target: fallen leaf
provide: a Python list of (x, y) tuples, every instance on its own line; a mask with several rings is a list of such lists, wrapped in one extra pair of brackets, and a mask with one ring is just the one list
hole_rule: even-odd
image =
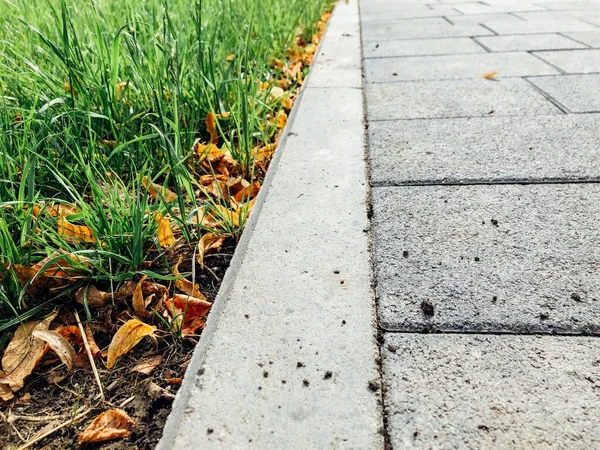
[(136, 423), (130, 418), (126, 412), (120, 409), (112, 409), (104, 412), (95, 418), (91, 424), (86, 429), (78, 438), (78, 444), (101, 442), (130, 436)]
[(88, 343), (88, 345), (94, 359), (97, 359), (101, 354), (102, 353), (100, 349), (96, 343), (94, 336), (89, 326), (86, 323), (85, 328), (85, 333)]
[(165, 378), (165, 381), (170, 384), (179, 385), (181, 385), (183, 381), (183, 379), (181, 378)]
[(3, 381), (5, 377), (5, 376), (4, 372), (0, 370), (0, 400), (4, 401), (8, 401), (15, 397), (10, 386), (8, 382), (4, 383)]
[(171, 203), (177, 199), (177, 194), (165, 187), (155, 183), (153, 183), (146, 177), (142, 177), (142, 185), (148, 189), (148, 193), (154, 198), (158, 198), (163, 197), (167, 203)]
[(176, 288), (182, 292), (188, 295), (201, 299), (206, 300), (206, 297), (201, 293), (198, 285), (182, 277), (178, 269), (179, 266), (182, 261), (181, 257), (178, 262), (173, 266), (172, 271), (174, 276), (178, 277), (175, 281)]
[(44, 331), (48, 330), (49, 326), (56, 316), (56, 311), (42, 320), (38, 321), (27, 322), (23, 325), (18, 327), (11, 341), (5, 350), (2, 360), (2, 369), (5, 374), (2, 384), (9, 385), (13, 392), (22, 388), (24, 383), (25, 378), (29, 376), (43, 356), (46, 344), (43, 340), (37, 338), (31, 335), (35, 331)]
[(113, 297), (111, 293), (98, 290), (94, 285), (88, 285), (90, 286), (80, 288), (75, 291), (74, 296), (75, 299), (78, 303), (83, 305), (85, 303), (90, 308), (94, 308), (104, 306), (112, 303)]
[(235, 59), (235, 55), (234, 54), (229, 54), (226, 58), (225, 57), (226, 61), (230, 62), (234, 60)]
[(137, 319), (130, 319), (116, 332), (108, 348), (107, 361), (107, 368), (112, 368), (119, 357), (127, 353), (136, 345), (140, 342), (143, 337), (148, 336), (154, 336), (154, 332), (156, 331), (156, 327), (144, 323)]
[(254, 182), (253, 184), (243, 189), (237, 193), (234, 197), (235, 201), (239, 203), (243, 201), (251, 200), (259, 193), (261, 186), (259, 182)]
[(240, 219), (239, 214), (221, 205), (216, 205), (211, 209), (215, 210), (213, 216), (218, 220), (224, 220), (232, 224), (237, 227), (240, 225)]
[(277, 144), (269, 144), (262, 147), (255, 147), (251, 153), (251, 157), (258, 163), (264, 160), (271, 158), (277, 148)]
[(231, 112), (226, 112), (218, 114), (215, 116), (219, 119), (224, 118), (222, 119), (226, 119), (230, 117), (231, 116)]
[(499, 72), (495, 71), (492, 71), (488, 72), (483, 75), (482, 74), (482, 78), (490, 80), (496, 79), (495, 78), (498, 74), (499, 76)]
[(167, 217), (163, 217), (158, 211), (155, 216), (156, 221), (158, 226), (158, 235), (159, 245), (162, 247), (167, 247), (173, 245), (176, 241), (171, 226), (169, 219)]
[(218, 141), (218, 133), (216, 125), (216, 119), (215, 115), (212, 111), (207, 114), (206, 121), (205, 120), (207, 131), (209, 132), (211, 139), (211, 143), (216, 145)]
[(284, 110), (282, 110), (284, 109), (280, 110), (277, 116), (277, 120), (276, 125), (278, 129), (283, 129), (285, 126), (287, 122), (288, 117)]
[(212, 306), (211, 303), (205, 300), (188, 296), (186, 295), (176, 294), (166, 303), (167, 307), (173, 318), (179, 317), (181, 319), (179, 324), (175, 324), (181, 326), (181, 330), (183, 335), (192, 334), (198, 329), (203, 327), (205, 318)]
[(96, 240), (92, 231), (90, 228), (84, 225), (75, 225), (67, 221), (63, 215), (59, 218), (57, 223), (58, 227), (58, 233), (66, 238), (67, 241), (73, 242), (77, 242), (81, 241), (89, 243), (96, 243)]
[(143, 289), (142, 289), (144, 281), (146, 280), (147, 276), (143, 276), (136, 286), (133, 295), (132, 302), (134, 310), (137, 316), (143, 319), (148, 317), (152, 314), (145, 309), (147, 305), (144, 299)]
[(47, 343), (49, 346), (57, 355), (67, 368), (65, 375), (53, 377), (52, 382), (57, 383), (61, 381), (70, 373), (74, 366), (76, 354), (75, 351), (71, 345), (61, 334), (56, 331), (50, 330), (34, 330), (32, 333), (33, 337), (37, 338)]
[(197, 253), (196, 259), (201, 268), (204, 269), (204, 258), (207, 253), (211, 251), (219, 251), (225, 239), (225, 236), (219, 236), (213, 233), (207, 233), (202, 236), (199, 242), (197, 248), (198, 252)]
[(137, 372), (141, 373), (145, 375), (150, 375), (154, 369), (160, 365), (164, 359), (163, 355), (156, 355), (149, 358), (144, 359), (130, 370), (130, 372)]

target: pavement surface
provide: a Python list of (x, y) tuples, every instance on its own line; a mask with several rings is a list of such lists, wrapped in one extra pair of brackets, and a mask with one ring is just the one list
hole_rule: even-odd
[[(395, 449), (412, 448), (441, 449), (600, 448), (600, 225), (600, 1), (462, 0), (360, 0), (373, 217), (373, 248), (380, 333), (387, 444)], [(482, 75), (495, 72), (489, 80)]]

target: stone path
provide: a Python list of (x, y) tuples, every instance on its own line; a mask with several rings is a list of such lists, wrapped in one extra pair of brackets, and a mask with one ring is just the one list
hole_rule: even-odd
[[(379, 325), (384, 339), (382, 349), (385, 410), (389, 443), (395, 448), (600, 448), (600, 183), (600, 1), (488, 0), (360, 0), (373, 210), (374, 259), (377, 288)], [(487, 72), (499, 72), (493, 80), (481, 78)]]

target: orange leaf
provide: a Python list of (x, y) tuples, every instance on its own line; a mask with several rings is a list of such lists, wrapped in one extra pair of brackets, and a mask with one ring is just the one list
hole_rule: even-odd
[(284, 109), (280, 110), (277, 116), (277, 121), (276, 125), (278, 129), (283, 129), (285, 126), (287, 122), (288, 117), (284, 110), (282, 110)]
[(154, 198), (160, 198), (160, 194), (164, 198), (167, 203), (171, 203), (177, 199), (177, 194), (173, 192), (165, 187), (155, 183), (150, 182), (147, 177), (142, 177), (142, 185), (146, 188), (148, 188), (148, 193)]
[(216, 205), (213, 207), (214, 213), (211, 213), (216, 220), (224, 220), (232, 224), (237, 227), (240, 225), (240, 220), (239, 213), (232, 211), (225, 207), (221, 205)]
[(40, 321), (32, 321), (18, 327), (11, 341), (5, 350), (2, 360), (2, 368), (5, 373), (2, 383), (9, 386), (14, 392), (23, 387), (25, 378), (31, 374), (38, 363), (44, 355), (46, 343), (42, 340), (31, 335), (35, 331), (46, 331), (58, 313), (52, 313), (44, 319)]
[(203, 270), (204, 266), (204, 259), (205, 255), (211, 251), (219, 251), (225, 239), (225, 236), (218, 236), (213, 233), (207, 233), (202, 236), (199, 242), (197, 248), (198, 252), (196, 258), (198, 263)]
[(182, 292), (188, 295), (201, 299), (206, 300), (206, 298), (200, 291), (198, 285), (182, 277), (178, 269), (179, 266), (183, 258), (180, 258), (176, 265), (173, 267), (172, 271), (174, 276), (178, 277), (175, 281), (176, 288)]
[(78, 438), (78, 444), (101, 442), (109, 440), (126, 437), (130, 436), (136, 423), (128, 416), (126, 412), (120, 409), (114, 409), (106, 411), (99, 415), (94, 420)]
[(235, 201), (239, 203), (245, 200), (249, 200), (255, 197), (259, 193), (261, 186), (259, 182), (254, 182), (253, 184), (245, 188), (237, 193), (234, 197)]
[(483, 75), (482, 74), (482, 78), (490, 80), (496, 79), (495, 78), (498, 74), (499, 76), (499, 72), (495, 71), (492, 71), (488, 72)]
[(162, 363), (163, 359), (163, 355), (156, 355), (149, 358), (144, 359), (130, 370), (131, 373), (135, 371), (141, 373), (145, 375), (150, 375), (154, 369)]
[(216, 118), (213, 112), (212, 111), (207, 114), (206, 121), (206, 128), (210, 135), (212, 144), (217, 144), (218, 140), (218, 133), (216, 125)]
[(205, 300), (179, 294), (175, 294), (172, 299), (166, 300), (166, 307), (174, 320), (171, 325), (174, 330), (180, 329), (183, 335), (193, 334), (197, 330), (204, 327), (206, 314), (210, 311), (212, 304)]
[(158, 226), (158, 235), (159, 245), (162, 247), (166, 247), (170, 246), (174, 244), (176, 240), (173, 233), (169, 219), (163, 216), (157, 212), (155, 216), (156, 221)]
[(119, 357), (127, 353), (136, 345), (140, 342), (143, 337), (148, 336), (153, 336), (156, 329), (156, 327), (146, 324), (137, 319), (131, 319), (124, 324), (115, 334), (108, 348), (107, 363), (107, 368), (112, 368)]
[(256, 147), (251, 151), (251, 156), (257, 163), (267, 159), (270, 159), (274, 153), (277, 147), (277, 144), (269, 144), (260, 148)]

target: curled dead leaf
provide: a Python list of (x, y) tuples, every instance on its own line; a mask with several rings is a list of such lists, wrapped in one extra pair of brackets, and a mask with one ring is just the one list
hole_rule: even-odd
[(2, 384), (9, 386), (13, 392), (22, 388), (25, 380), (33, 371), (36, 366), (43, 357), (46, 344), (44, 341), (33, 336), (32, 333), (36, 331), (46, 331), (56, 316), (56, 311), (42, 320), (38, 321), (27, 322), (23, 325), (18, 327), (11, 341), (5, 350), (2, 360), (2, 370), (6, 373), (2, 380)]
[(276, 125), (278, 129), (283, 129), (287, 123), (287, 121), (288, 117), (286, 113), (283, 109), (281, 110), (280, 110), (277, 116)]
[(51, 382), (57, 383), (63, 380), (72, 370), (74, 366), (76, 354), (74, 349), (68, 341), (61, 334), (56, 331), (50, 330), (35, 330), (32, 332), (32, 336), (47, 343), (65, 365), (67, 369), (66, 374), (59, 376), (53, 376)]
[(174, 276), (178, 277), (175, 281), (176, 288), (185, 294), (205, 300), (207, 299), (201, 292), (198, 285), (182, 277), (178, 269), (182, 261), (181, 257), (178, 262), (172, 267), (172, 272)]
[(4, 382), (5, 375), (3, 371), (0, 370), (0, 400), (4, 401), (8, 401), (14, 398), (14, 395), (8, 381)]
[(95, 308), (104, 306), (112, 303), (113, 297), (112, 293), (101, 291), (93, 285), (89, 285), (91, 286), (82, 287), (76, 290), (74, 295), (75, 300), (80, 304), (86, 304), (90, 308)]
[(133, 294), (132, 303), (135, 312), (137, 316), (143, 319), (148, 317), (152, 314), (146, 309), (147, 304), (144, 299), (143, 289), (142, 288), (147, 276), (143, 276), (136, 286)]
[(166, 300), (166, 307), (173, 320), (171, 324), (173, 331), (181, 331), (182, 335), (194, 334), (199, 329), (203, 328), (205, 324), (205, 318), (213, 305), (205, 300), (193, 297), (187, 295), (175, 294), (172, 299)]
[(93, 421), (78, 438), (78, 444), (101, 442), (130, 436), (136, 423), (130, 418), (126, 412), (120, 409), (114, 409), (104, 412), (96, 417)]
[(142, 177), (142, 185), (148, 189), (148, 193), (154, 198), (160, 198), (161, 195), (167, 203), (171, 203), (177, 199), (177, 194), (165, 187), (155, 183), (153, 183), (146, 177)]
[(144, 323), (137, 319), (131, 319), (118, 329), (109, 345), (107, 357), (107, 368), (112, 368), (119, 357), (127, 353), (146, 336), (154, 336), (154, 332), (156, 331), (156, 327)]
[(58, 234), (64, 236), (67, 241), (73, 242), (77, 242), (96, 243), (96, 239), (94, 235), (92, 230), (88, 227), (84, 225), (75, 225), (66, 220), (64, 216), (60, 216), (57, 222), (58, 230)]
[(499, 72), (495, 71), (492, 71), (488, 72), (481, 76), (485, 79), (491, 80), (495, 79), (498, 74), (499, 76)]
[(198, 263), (203, 270), (204, 266), (204, 259), (206, 254), (212, 251), (216, 251), (220, 250), (225, 239), (225, 236), (219, 236), (213, 233), (205, 233), (200, 240), (197, 247), (197, 254), (196, 259)]
[(214, 144), (217, 144), (218, 140), (218, 133), (216, 125), (216, 119), (215, 115), (212, 111), (207, 114), (206, 121), (205, 120), (207, 131), (209, 132), (211, 139), (210, 143)]

